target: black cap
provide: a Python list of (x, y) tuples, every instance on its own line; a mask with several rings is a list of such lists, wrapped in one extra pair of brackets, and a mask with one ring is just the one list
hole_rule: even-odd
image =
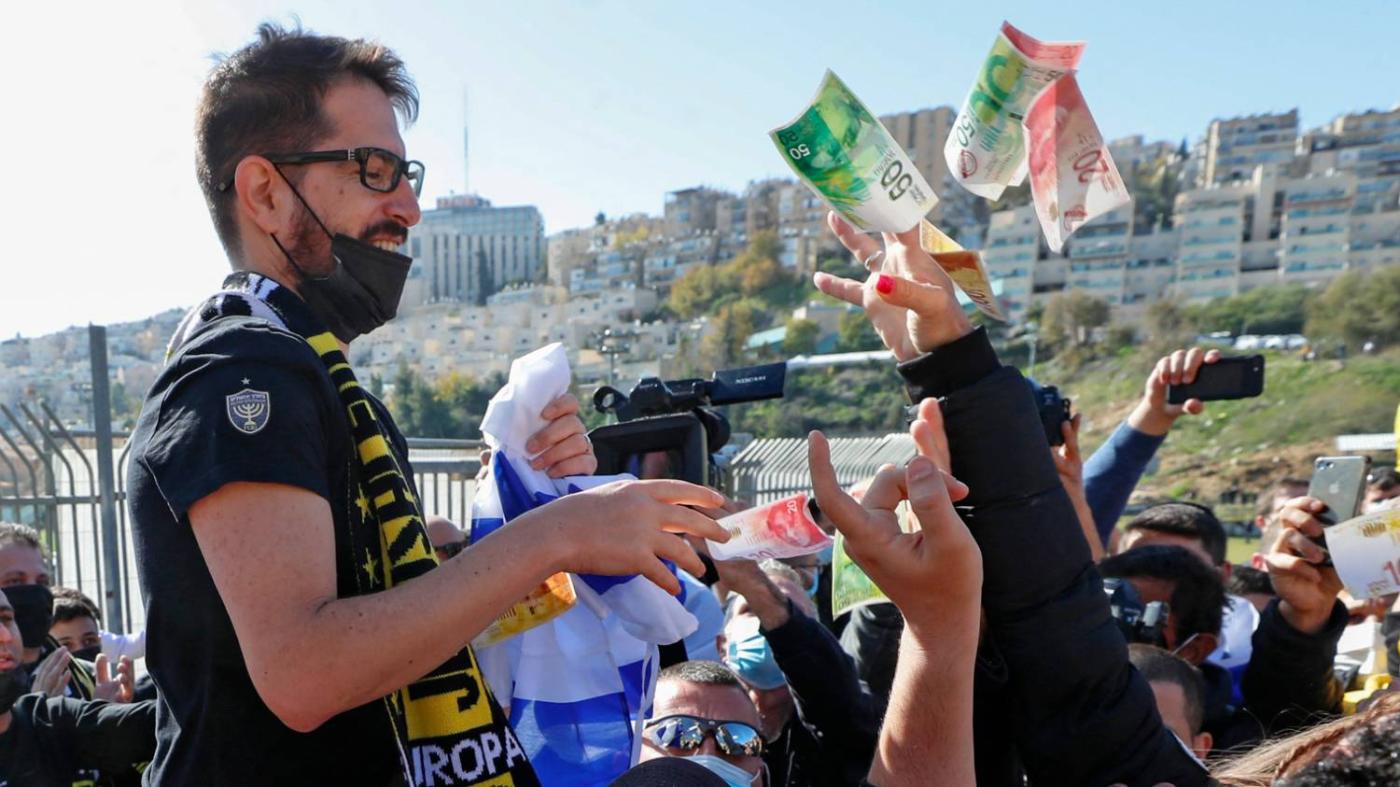
[(618, 779), (611, 783), (611, 787), (727, 787), (724, 780), (702, 766), (681, 757), (668, 757), (644, 762), (621, 775)]

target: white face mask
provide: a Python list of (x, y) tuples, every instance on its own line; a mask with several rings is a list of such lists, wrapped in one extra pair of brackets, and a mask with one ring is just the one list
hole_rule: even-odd
[(720, 757), (712, 755), (699, 754), (687, 758), (723, 779), (729, 787), (749, 787), (758, 779), (758, 774), (752, 774)]

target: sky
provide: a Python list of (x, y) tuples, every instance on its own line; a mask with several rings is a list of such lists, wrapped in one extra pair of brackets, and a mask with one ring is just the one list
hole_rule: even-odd
[(826, 68), (833, 68), (876, 114), (961, 104), (1004, 18), (1042, 40), (1087, 40), (1078, 80), (1104, 135), (1195, 141), (1213, 118), (1299, 108), (1306, 129), (1344, 113), (1400, 103), (1400, 62), (1393, 32), (1400, 28), (1400, 3), (1384, 0), (1332, 0), (1323, 13), (1316, 2), (1189, 0), (1162, 2), (826, 2), (535, 0), (429, 2), (340, 0), (208, 2), (173, 0), (83, 2), (24, 3), (7, 12), (7, 37), (0, 51), (8, 110), (0, 125), (0, 144), (11, 172), (22, 176), (0, 198), (12, 231), (0, 295), (0, 338), (38, 335), (76, 324), (121, 322), (192, 304), (215, 290), (228, 267), (193, 177), (193, 110), (214, 53), (233, 51), (249, 41), (258, 22), (294, 18), (316, 32), (380, 39), (404, 57), (422, 93), (422, 116), (404, 135), (410, 156), (426, 163), (425, 208), (447, 193), (465, 191), (462, 145), (463, 115), (470, 127), (470, 189), (500, 205), (535, 204), (549, 233), (590, 223), (596, 213), (660, 212), (666, 191), (700, 184), (739, 190), (751, 179), (790, 174), (766, 134), (804, 109)]

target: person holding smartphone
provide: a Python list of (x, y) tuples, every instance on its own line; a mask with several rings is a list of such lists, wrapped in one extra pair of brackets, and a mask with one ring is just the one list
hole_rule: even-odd
[(1195, 348), (1177, 350), (1159, 359), (1145, 381), (1143, 396), (1131, 413), (1084, 463), (1082, 473), (1085, 496), (1103, 547), (1109, 553), (1113, 552), (1114, 529), (1131, 495), (1155, 454), (1178, 419), (1184, 415), (1199, 415), (1206, 407), (1201, 399), (1190, 399), (1177, 405), (1168, 401), (1168, 388), (1195, 382), (1202, 367), (1219, 363), (1222, 357), (1220, 350)]

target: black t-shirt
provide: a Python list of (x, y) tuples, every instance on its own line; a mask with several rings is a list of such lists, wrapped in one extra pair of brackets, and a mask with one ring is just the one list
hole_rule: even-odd
[[(382, 703), (375, 701), (336, 716), (311, 733), (299, 733), (284, 725), (264, 704), (253, 686), (233, 627), (187, 519), (189, 506), (231, 482), (266, 482), (302, 487), (328, 500), (334, 517), (338, 594), (343, 597), (356, 594), (354, 548), (347, 543), (347, 520), (354, 505), (350, 429), (326, 369), (309, 345), (298, 336), (249, 318), (223, 318), (211, 324), (177, 351), (153, 385), (132, 439), (128, 486), (136, 555), (147, 610), (147, 665), (158, 688), (156, 753), (145, 779), (148, 785), (383, 785), (400, 783), (402, 770), (393, 727)], [(377, 399), (374, 404), (393, 437), (393, 448), (406, 468), (406, 443)]]
[(149, 760), (155, 747), (155, 704), (151, 702), (124, 704), (61, 698), (47, 698), (37, 693), (20, 697), (13, 707), (10, 727), (0, 738), (0, 787), (69, 787), (75, 783), (74, 774), (77, 769), (99, 769), (108, 774), (128, 772)]

